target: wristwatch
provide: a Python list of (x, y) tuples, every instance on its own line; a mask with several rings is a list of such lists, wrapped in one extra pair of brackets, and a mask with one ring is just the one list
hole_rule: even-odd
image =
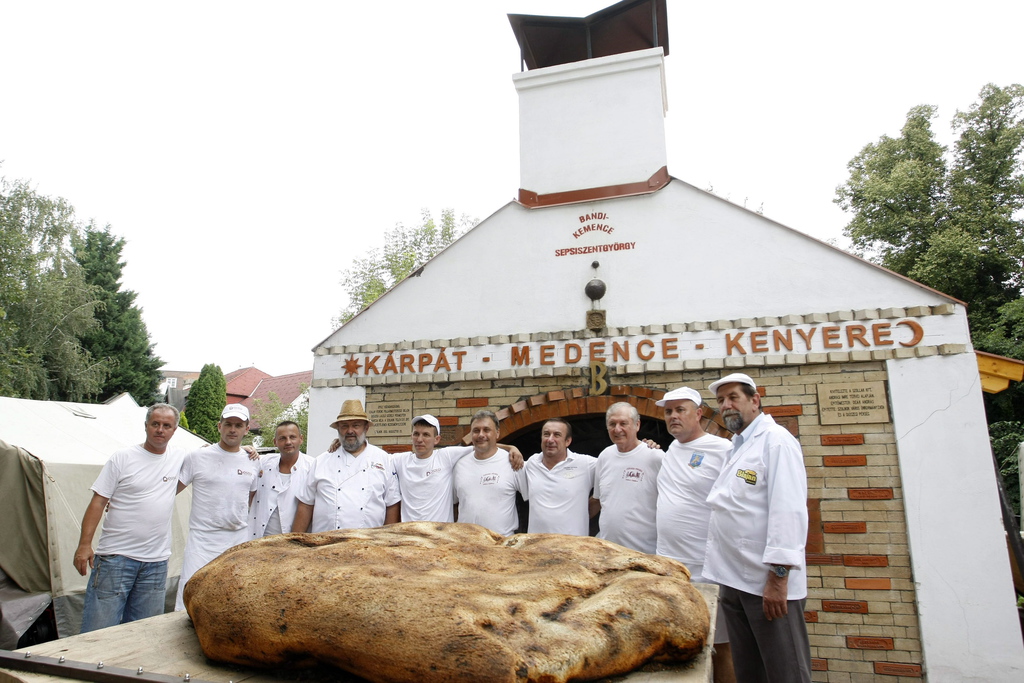
[(770, 570), (773, 574), (779, 578), (785, 578), (788, 576), (790, 569), (786, 566), (772, 564), (774, 565), (770, 565)]

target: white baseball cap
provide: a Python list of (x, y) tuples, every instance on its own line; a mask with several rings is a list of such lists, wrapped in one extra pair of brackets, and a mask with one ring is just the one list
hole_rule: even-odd
[(432, 415), (428, 414), (423, 414), (412, 419), (411, 426), (415, 426), (416, 423), (423, 421), (434, 427), (437, 433), (440, 434), (440, 425), (438, 419)]
[(701, 406), (703, 400), (699, 392), (689, 387), (684, 386), (673, 390), (669, 392), (660, 400), (655, 402), (655, 406), (664, 407), (667, 402), (678, 400), (690, 400), (695, 403), (697, 407)]
[(732, 373), (714, 382), (709, 386), (709, 390), (714, 393), (717, 393), (717, 388), (723, 385), (733, 383), (739, 383), (748, 385), (756, 390), (757, 386), (753, 380), (748, 375), (741, 373)]
[(247, 421), (251, 420), (248, 409), (243, 405), (239, 403), (232, 403), (226, 405), (223, 410), (221, 416), (221, 420), (231, 417), (237, 417)]

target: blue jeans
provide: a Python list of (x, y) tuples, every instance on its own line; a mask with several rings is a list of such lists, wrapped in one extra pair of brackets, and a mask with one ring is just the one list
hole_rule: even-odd
[(167, 561), (151, 562), (140, 562), (121, 555), (96, 555), (93, 570), (88, 583), (83, 610), (82, 633), (137, 620), (163, 613), (166, 588)]

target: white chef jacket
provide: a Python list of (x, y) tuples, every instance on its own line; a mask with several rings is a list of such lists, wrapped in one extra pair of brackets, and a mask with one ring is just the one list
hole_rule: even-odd
[(383, 525), (387, 507), (400, 502), (399, 485), (391, 455), (367, 442), (364, 449), (357, 457), (342, 449), (320, 454), (307, 474), (305, 484), (295, 491), (298, 501), (314, 506), (312, 528), (313, 533), (348, 528), (371, 528)]
[(770, 415), (761, 414), (742, 432), (734, 436), (732, 453), (706, 499), (711, 511), (703, 574), (704, 579), (756, 595), (762, 595), (771, 564), (791, 566), (786, 594), (789, 601), (806, 598), (805, 546), (808, 528), (806, 471), (800, 445), (787, 429), (777, 424)]
[(291, 468), (291, 476), (287, 477), (281, 474), (279, 468), (281, 453), (273, 453), (261, 457), (255, 495), (249, 511), (248, 524), (249, 538), (261, 538), (266, 534), (267, 524), (276, 509), (278, 514), (282, 531), (286, 533), (291, 531), (297, 507), (296, 493), (305, 483), (307, 474), (315, 462), (313, 457), (300, 452), (298, 458)]

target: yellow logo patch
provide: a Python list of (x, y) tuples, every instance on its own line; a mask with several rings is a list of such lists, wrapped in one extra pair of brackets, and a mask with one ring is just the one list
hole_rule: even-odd
[(744, 480), (747, 484), (752, 485), (756, 485), (757, 481), (757, 473), (752, 470), (741, 470), (736, 471), (736, 476)]

